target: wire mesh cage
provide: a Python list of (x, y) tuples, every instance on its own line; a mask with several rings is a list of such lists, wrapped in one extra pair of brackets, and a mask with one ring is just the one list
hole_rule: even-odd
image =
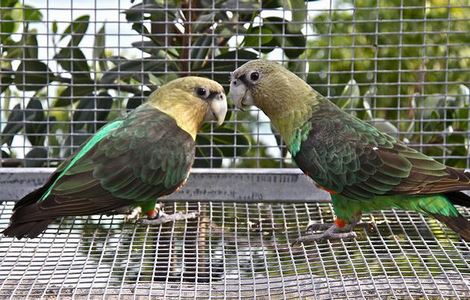
[[(2, 68), (1, 84), (2, 102), (0, 123), (2, 130), (2, 165), (54, 166), (106, 122), (139, 105), (152, 90), (172, 79), (190, 74), (213, 78), (227, 87), (229, 73), (248, 60), (261, 57), (281, 62), (338, 105), (367, 120), (432, 156), (458, 166), (467, 167), (469, 74), (468, 5), (465, 1), (337, 1), (261, 1), (147, 1), (132, 3), (125, 1), (6, 1), (2, 2), (1, 32)], [(275, 167), (292, 165), (282, 141), (273, 133), (268, 118), (254, 108), (249, 115), (232, 110), (224, 129), (206, 128), (200, 136), (197, 167)]]
[[(256, 1), (210, 0), (125, 0), (107, 1), (85, 0), (0, 0), (0, 168), (1, 199), (0, 230), (6, 227), (14, 201), (43, 180), (43, 170), (23, 178), (9, 175), (5, 167), (55, 167), (103, 125), (140, 105), (150, 93), (166, 82), (182, 76), (196, 75), (215, 79), (228, 90), (229, 73), (247, 61), (261, 57), (281, 63), (343, 109), (371, 123), (415, 148), (449, 165), (469, 168), (470, 42), (470, 2), (462, 0), (433, 0), (423, 1), (385, 0)], [(300, 184), (302, 192), (283, 192), (278, 189), (280, 182), (291, 182), (278, 174), (266, 177), (266, 168), (295, 167), (284, 143), (263, 113), (254, 107), (244, 114), (231, 107), (223, 127), (207, 124), (198, 137), (195, 168), (223, 168), (232, 185), (243, 187), (247, 193), (231, 201), (220, 201), (220, 195), (232, 195), (233, 190), (203, 194), (205, 185), (214, 185), (223, 175), (209, 175), (197, 185), (200, 190), (167, 205), (167, 210), (200, 211), (200, 218), (152, 228), (128, 222), (121, 216), (108, 217), (66, 218), (55, 223), (39, 239), (24, 241), (0, 238), (0, 297), (24, 298), (73, 296), (96, 298), (104, 296), (129, 298), (151, 296), (179, 297), (262, 298), (470, 298), (469, 246), (437, 222), (417, 214), (395, 211), (378, 212), (363, 218), (376, 221), (374, 227), (361, 229), (358, 239), (302, 246), (290, 244), (298, 237), (309, 220), (327, 224), (333, 217), (326, 193), (312, 199), (312, 182)], [(246, 178), (236, 172), (241, 168), (258, 168), (258, 181), (243, 185)], [(272, 188), (282, 197), (266, 196)], [(469, 210), (461, 208), (461, 212), (468, 218)], [(260, 182), (269, 185), (258, 191)]]

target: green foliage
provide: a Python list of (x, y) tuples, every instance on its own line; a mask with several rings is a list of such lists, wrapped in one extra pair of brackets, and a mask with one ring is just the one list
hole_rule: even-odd
[[(468, 130), (469, 87), (461, 83), (469, 82), (468, 64), (470, 37), (465, 33), (469, 24), (463, 9), (447, 8), (437, 0), (430, 0), (426, 9), (398, 0), (341, 1), (337, 4), (343, 7), (356, 6), (356, 10), (333, 10), (315, 15), (312, 24), (316, 37), (307, 39), (302, 25), (308, 18), (305, 2), (272, 0), (259, 2), (224, 0), (216, 1), (214, 9), (204, 9), (212, 6), (212, 1), (173, 1), (166, 6), (161, 0), (144, 0), (123, 11), (130, 27), (142, 36), (133, 46), (142, 52), (142, 58), (115, 56), (106, 48), (106, 31), (104, 23), (95, 34), (92, 57), (87, 57), (80, 49), (91, 19), (86, 15), (76, 18), (61, 33), (56, 21), (49, 24), (54, 37), (55, 60), (60, 72), (54, 72), (38, 56), (37, 32), (30, 28), (30, 23), (43, 21), (41, 12), (16, 0), (2, 0), (2, 6), (15, 8), (0, 11), (2, 25), (0, 38), (2, 58), (0, 88), (4, 107), (12, 109), (4, 116), (8, 123), (3, 129), (1, 144), (10, 147), (2, 156), (16, 156), (10, 145), (15, 135), (24, 135), (36, 149), (32, 155), (59, 158), (70, 153), (68, 146), (77, 146), (106, 122), (118, 116), (120, 111), (135, 109), (157, 87), (177, 77), (191, 74), (209, 77), (224, 84), (231, 72), (245, 61), (268, 55), (275, 49), (281, 49), (287, 60), (285, 66), (302, 77), (323, 94), (328, 95), (341, 107), (382, 129), (413, 144), (427, 144), (431, 146), (419, 149), (430, 155), (460, 157), (467, 155), (469, 141), (465, 134)], [(245, 167), (261, 166), (272, 167), (279, 166), (261, 140), (255, 139), (255, 129), (240, 122), (235, 129), (229, 122), (221, 129), (205, 126), (199, 141), (197, 167), (216, 167), (222, 165), (222, 157), (233, 159), (230, 163)], [(10, 106), (11, 84), (31, 97), (22, 105)], [(275, 11), (280, 9), (291, 10), (291, 19), (260, 13), (267, 10)], [(49, 102), (46, 86), (58, 86), (56, 99)], [(255, 121), (254, 115), (236, 114), (237, 121)], [(234, 159), (240, 155), (269, 158), (261, 160)], [(451, 165), (466, 166), (462, 160), (450, 160)], [(281, 147), (282, 158), (287, 156), (286, 147)], [(10, 36), (20, 33), (21, 39), (16, 41)], [(233, 47), (234, 36), (238, 36), (237, 47)], [(282, 146), (282, 140), (276, 135), (277, 143)], [(445, 149), (441, 146), (444, 142), (448, 145)], [(235, 141), (239, 148), (232, 147)]]
[[(422, 9), (423, 1), (417, 5), (412, 1), (389, 0), (379, 1), (375, 0), (355, 1), (344, 0), (336, 5), (356, 6), (353, 14), (352, 10), (334, 10), (330, 13), (321, 13), (313, 19), (314, 31), (319, 35), (319, 39), (309, 40), (306, 58), (314, 61), (309, 64), (308, 82), (324, 95), (330, 95), (339, 106), (350, 110), (360, 118), (369, 120), (382, 130), (386, 130), (413, 145), (426, 144), (420, 150), (431, 156), (468, 157), (468, 87), (462, 84), (470, 81), (468, 57), (470, 36), (460, 33), (468, 30), (465, 9), (447, 8), (438, 0), (426, 1), (427, 9)], [(461, 159), (451, 159), (446, 163), (465, 168), (468, 163)], [(350, 88), (354, 81), (354, 93)], [(315, 61), (328, 61), (325, 63), (315, 63)], [(444, 149), (443, 142), (448, 145)]]
[[(62, 157), (67, 155), (106, 122), (118, 115), (108, 112), (125, 107), (128, 111), (138, 106), (157, 87), (179, 76), (196, 75), (209, 77), (222, 83), (226, 82), (230, 72), (246, 61), (257, 58), (263, 53), (267, 53), (278, 47), (282, 48), (288, 57), (296, 58), (303, 53), (306, 40), (299, 25), (307, 17), (304, 2), (295, 0), (285, 1), (263, 1), (263, 8), (258, 2), (224, 0), (216, 2), (216, 10), (202, 8), (211, 7), (212, 1), (200, 1), (196, 3), (187, 1), (174, 1), (168, 5), (158, 0), (143, 0), (123, 12), (132, 29), (144, 37), (132, 45), (143, 52), (139, 59), (113, 55), (106, 51), (106, 33), (104, 24), (95, 35), (92, 57), (86, 57), (81, 48), (81, 43), (89, 27), (90, 18), (87, 14), (76, 18), (61, 33), (56, 22), (50, 23), (56, 52), (53, 58), (60, 68), (56, 74), (38, 57), (36, 32), (29, 27), (30, 22), (43, 21), (40, 11), (28, 6), (23, 6), (16, 0), (2, 0), (2, 6), (15, 7), (19, 9), (2, 11), (2, 57), (9, 58), (2, 65), (1, 92), (8, 96), (11, 92), (8, 85), (13, 82), (18, 90), (35, 93), (30, 99), (25, 101), (26, 109), (17, 104), (9, 114), (7, 125), (3, 128), (1, 144), (9, 146), (8, 156), (15, 156), (11, 146), (14, 135), (25, 135), (34, 147), (28, 155), (27, 165), (40, 165), (49, 157)], [(234, 158), (247, 152), (254, 141), (246, 127), (238, 126), (236, 135), (232, 126), (226, 124), (222, 129), (207, 125), (203, 129), (203, 133), (198, 138), (196, 167), (221, 167), (223, 157)], [(292, 10), (294, 23), (279, 17), (263, 17), (261, 25), (254, 26), (254, 20), (267, 8)], [(46, 86), (58, 85), (56, 100), (44, 107), (46, 97)], [(243, 36), (244, 49), (234, 49), (227, 43), (236, 34)], [(259, 32), (272, 34), (271, 38), (264, 39), (260, 48), (256, 40)], [(9, 37), (18, 30), (22, 24), (21, 40), (16, 42)], [(283, 32), (289, 33), (287, 38), (280, 37)], [(66, 133), (61, 139), (56, 133)], [(19, 62), (18, 67), (13, 69), (14, 62)], [(51, 134), (46, 138), (46, 131)], [(235, 142), (239, 147), (234, 149)], [(244, 22), (248, 26), (240, 26)]]

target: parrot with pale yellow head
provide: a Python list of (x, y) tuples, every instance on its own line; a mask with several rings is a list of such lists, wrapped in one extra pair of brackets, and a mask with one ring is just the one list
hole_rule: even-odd
[[(461, 191), (470, 189), (470, 173), (464, 170), (449, 167), (409, 147), (402, 142), (354, 116), (343, 111), (325, 97), (317, 92), (301, 79), (278, 63), (262, 60), (256, 60), (245, 63), (231, 74), (230, 93), (235, 105), (242, 110), (252, 105), (256, 106), (267, 115), (286, 143), (288, 149), (299, 168), (322, 188), (330, 193), (336, 218), (335, 222), (323, 233), (299, 238), (300, 243), (325, 239), (348, 238), (356, 236), (352, 229), (360, 221), (362, 213), (378, 210), (394, 208), (414, 211), (431, 216), (446, 224), (466, 241), (470, 241), (470, 222), (460, 214), (455, 205), (470, 206), (470, 197)], [(311, 224), (310, 229), (321, 228), (320, 224)]]
[(66, 216), (86, 215), (112, 213), (124, 207), (141, 207), (142, 211), (151, 218), (159, 217), (155, 207), (158, 198), (172, 193), (185, 183), (195, 158), (195, 140), (197, 132), (205, 121), (216, 121), (218, 125), (222, 124), (227, 112), (226, 97), (222, 86), (214, 81), (199, 77), (184, 77), (170, 82), (162, 86), (150, 95), (148, 101), (137, 108), (126, 116), (108, 123), (82, 145), (73, 155), (63, 162), (51, 176), (45, 185), (25, 196), (15, 205), (9, 226), (3, 233), (7, 236), (20, 238), (25, 237), (34, 238), (44, 231), (54, 219)]

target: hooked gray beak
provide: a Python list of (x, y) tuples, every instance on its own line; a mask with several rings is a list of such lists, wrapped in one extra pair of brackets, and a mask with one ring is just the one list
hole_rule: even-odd
[(206, 121), (210, 120), (214, 120), (216, 121), (218, 126), (219, 126), (224, 122), (226, 114), (227, 114), (227, 102), (226, 97), (224, 93), (219, 94), (209, 101), (209, 109), (206, 114), (205, 119)]
[(234, 103), (237, 108), (243, 111), (248, 107), (255, 104), (254, 103), (251, 94), (251, 93), (244, 83), (240, 79), (232, 78), (231, 77), (230, 86), (230, 95)]

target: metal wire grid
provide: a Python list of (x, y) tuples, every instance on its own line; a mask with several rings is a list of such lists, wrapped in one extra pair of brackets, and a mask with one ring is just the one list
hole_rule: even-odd
[[(3, 162), (21, 160), (33, 147), (24, 135), (28, 123), (46, 125), (44, 132), (29, 132), (28, 136), (45, 137), (44, 145), (47, 149), (46, 166), (52, 166), (69, 153), (69, 148), (83, 140), (103, 122), (96, 117), (105, 109), (100, 106), (107, 96), (99, 93), (105, 89), (114, 100), (108, 120), (123, 113), (130, 98), (159, 84), (155, 77), (166, 79), (179, 75), (196, 74), (217, 79), (226, 85), (227, 70), (219, 71), (220, 64), (240, 65), (244, 60), (245, 51), (290, 65), (297, 64), (296, 72), (327, 96), (336, 101), (349, 97), (339, 93), (349, 79), (368, 78), (356, 81), (363, 97), (369, 87), (388, 90), (372, 96), (369, 111), (374, 118), (386, 116), (397, 127), (400, 138), (410, 138), (405, 129), (412, 123), (410, 101), (414, 99), (424, 99), (437, 93), (444, 98), (462, 96), (455, 86), (468, 84), (469, 44), (468, 33), (470, 6), (463, 1), (449, 1), (445, 3), (429, 1), (419, 1), (414, 5), (401, 1), (315, 1), (307, 4), (307, 18), (299, 24), (292, 20), (292, 11), (264, 8), (264, 2), (253, 4), (241, 1), (229, 1), (222, 7), (215, 1), (199, 6), (191, 1), (179, 12), (183, 16), (175, 21), (172, 1), (162, 1), (160, 7), (147, 8), (152, 12), (162, 12), (166, 16), (156, 21), (143, 21), (140, 30), (160, 25), (165, 28), (157, 33), (164, 45), (151, 45), (148, 38), (134, 31), (124, 12), (137, 3), (122, 0), (113, 2), (97, 1), (20, 0), (18, 5), (29, 5), (39, 9), (43, 16), (41, 22), (22, 21), (12, 37), (24, 49), (38, 52), (38, 58), (31, 58), (24, 52), (21, 58), (3, 55), (0, 82), (11, 87), (8, 95), (3, 92), (1, 99), (0, 129), (4, 129), (8, 123), (17, 124), (24, 130), (15, 137), (10, 149), (3, 143)], [(243, 166), (284, 166), (283, 148), (274, 139), (267, 117), (254, 109), (249, 116), (235, 112), (227, 123), (240, 136), (249, 133), (252, 140), (251, 151), (240, 157), (234, 150), (224, 166), (233, 167), (247, 161)], [(430, 154), (440, 159), (467, 159), (468, 153), (448, 151), (452, 147), (462, 146), (468, 136), (467, 127), (450, 129), (445, 125), (434, 127), (426, 126), (433, 123), (466, 122), (466, 116), (448, 115), (447, 110), (457, 108), (459, 104), (446, 102), (440, 115), (420, 120), (420, 127), (410, 144), (421, 149), (443, 146)], [(23, 86), (34, 85), (25, 78), (32, 72), (23, 66), (20, 71), (18, 63), (35, 60), (44, 62), (53, 73), (46, 72), (46, 86), (39, 92), (19, 89), (7, 80), (12, 72), (23, 78)], [(71, 89), (91, 89), (91, 95), (72, 94), (69, 99), (88, 99), (93, 104), (84, 110), (96, 110), (90, 120), (73, 120), (73, 113), (81, 108), (75, 106), (53, 107), (57, 99), (67, 99), (67, 94), (59, 96), (61, 90), (70, 83)], [(68, 42), (71, 49), (79, 47), (88, 62), (90, 69), (66, 70), (54, 56), (59, 49), (66, 48)], [(28, 120), (26, 109), (23, 116), (9, 122), (8, 117), (17, 103), (26, 108), (34, 95), (40, 100), (44, 108), (45, 121)], [(291, 33), (286, 26), (280, 32), (256, 31), (247, 32), (247, 27), (261, 25), (266, 15), (288, 20), (291, 25), (302, 25), (301, 33)], [(195, 29), (186, 34), (191, 42), (207, 36), (207, 43), (175, 46), (170, 44), (173, 33), (169, 31), (176, 22), (182, 27)], [(171, 47), (188, 52), (209, 50), (206, 57), (158, 58), (148, 55), (148, 51), (164, 49), (167, 57)], [(100, 67), (103, 63), (118, 66), (124, 58), (140, 60), (133, 69), (117, 68), (107, 74), (123, 80), (103, 83)], [(59, 40), (66, 27), (75, 20), (76, 24), (89, 24), (81, 42), (66, 37)], [(216, 158), (212, 127), (206, 134), (210, 142), (199, 146), (208, 149), (210, 165)], [(211, 13), (224, 15), (225, 21), (216, 23), (205, 32), (198, 32), (195, 27), (217, 20)], [(227, 39), (226, 47), (234, 56), (224, 58), (217, 57), (221, 50), (216, 47), (218, 39)], [(236, 137), (231, 144), (221, 146), (236, 150), (249, 147)], [(27, 43), (24, 33), (35, 30), (38, 46)], [(263, 54), (274, 47), (263, 42), (267, 35), (280, 41), (273, 51)], [(0, 18), (0, 31), (7, 33), (12, 20)], [(88, 123), (92, 129), (85, 132), (66, 126)], [(25, 8), (0, 7), (2, 13), (22, 10), (25, 15)], [(235, 16), (250, 13), (257, 16), (254, 20), (243, 20)], [(233, 28), (229, 36), (216, 29), (224, 26)], [(346, 109), (363, 112), (365, 107), (349, 105)], [(207, 14), (209, 18), (193, 20), (190, 16)], [(89, 76), (90, 82), (84, 83), (78, 80), (79, 76)], [(284, 22), (276, 18), (272, 26), (285, 26)], [(103, 49), (109, 52), (98, 57), (92, 54)], [(305, 38), (306, 44), (295, 44), (301, 35)], [(71, 61), (79, 63), (82, 57), (71, 55)], [(174, 63), (183, 65), (181, 71), (171, 68)], [(3, 43), (3, 51), (11, 50), (13, 46)], [(147, 52), (138, 50), (135, 45), (148, 47)], [(289, 51), (301, 51), (301, 56), (290, 55)], [(416, 60), (417, 67), (411, 68), (406, 64)], [(198, 62), (206, 64), (204, 68), (193, 68)], [(388, 69), (384, 62), (395, 64), (396, 68)], [(438, 43), (433, 39), (435, 35), (444, 37)], [(411, 12), (422, 15), (420, 19), (410, 16)], [(90, 20), (76, 19), (89, 14)], [(144, 11), (143, 7), (136, 7), (135, 13)], [(58, 143), (51, 143), (52, 135), (58, 139)], [(130, 76), (134, 76), (135, 80), (122, 82)], [(250, 38), (250, 47), (246, 47), (246, 37)], [(96, 44), (98, 38), (105, 38), (104, 42)], [(148, 66), (163, 64), (154, 70)], [(349, 26), (348, 31), (341, 30), (341, 26)], [(435, 135), (440, 139), (430, 141)], [(434, 105), (424, 102), (425, 107)], [(442, 14), (431, 15), (436, 11)], [(442, 48), (446, 51), (433, 51)]]
[[(364, 221), (375, 220), (374, 226), (358, 229), (358, 239), (350, 241), (325, 242), (306, 246), (292, 245), (293, 241), (303, 233), (301, 229), (310, 220), (321, 222), (331, 222), (331, 206), (326, 203), (306, 203), (288, 204), (264, 202), (249, 203), (192, 203), (167, 204), (166, 211), (200, 211), (200, 218), (156, 227), (141, 226), (123, 220), (123, 216), (75, 218), (67, 218), (54, 223), (40, 238), (24, 241), (1, 237), (0, 242), (0, 298), (70, 297), (95, 299), (107, 297), (132, 298), (150, 296), (173, 298), (287, 298), (349, 299), (362, 298), (411, 298), (436, 299), (440, 298), (465, 299), (470, 298), (470, 245), (459, 239), (449, 230), (436, 221), (414, 213), (390, 211), (365, 216)], [(11, 201), (1, 205), (0, 230), (6, 227), (12, 207)], [(470, 210), (461, 210), (466, 217), (470, 216)]]

